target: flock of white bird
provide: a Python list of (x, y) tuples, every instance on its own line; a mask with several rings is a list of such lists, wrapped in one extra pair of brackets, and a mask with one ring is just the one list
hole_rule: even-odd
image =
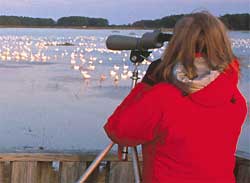
[[(60, 37), (54, 38), (42, 37), (38, 38), (29, 36), (0, 36), (0, 63), (9, 62), (32, 63), (64, 62), (68, 63), (71, 68), (79, 72), (80, 76), (85, 80), (89, 80), (93, 78), (97, 79), (101, 82), (109, 78), (110, 78), (116, 83), (121, 80), (128, 80), (132, 75), (133, 67), (129, 60), (129, 51), (114, 51), (106, 49), (105, 44), (105, 37), (86, 36), (66, 37)], [(243, 53), (250, 49), (250, 39), (232, 39), (232, 46), (235, 48), (241, 48)], [(164, 51), (164, 47), (159, 49), (154, 50), (149, 59), (153, 60), (160, 56)], [(142, 70), (139, 70), (139, 77), (142, 78), (146, 71), (147, 66), (152, 62), (145, 60), (141, 65), (145, 65)], [(109, 73), (102, 71), (102, 67), (99, 65), (104, 65), (109, 67)], [(97, 67), (101, 70), (98, 74), (94, 72)], [(250, 68), (250, 62), (248, 66)]]
[[(51, 39), (44, 37), (38, 38), (27, 36), (0, 36), (0, 63), (14, 62), (19, 63), (51, 63), (58, 62), (56, 63), (65, 62), (74, 70), (79, 71), (80, 75), (84, 80), (97, 79), (101, 82), (109, 78), (116, 83), (121, 80), (128, 80), (132, 75), (133, 67), (129, 60), (129, 51), (116, 51), (108, 50), (105, 46), (105, 37), (86, 36), (68, 37), (67, 38), (61, 37)], [(146, 66), (143, 70), (139, 70), (140, 79), (145, 74)], [(102, 69), (101, 65), (106, 65), (109, 69), (108, 73)], [(141, 65), (149, 65), (150, 61), (145, 60)], [(160, 54), (163, 52), (163, 48), (155, 51)], [(98, 66), (100, 72), (94, 72)], [(153, 54), (150, 59), (154, 59)]]

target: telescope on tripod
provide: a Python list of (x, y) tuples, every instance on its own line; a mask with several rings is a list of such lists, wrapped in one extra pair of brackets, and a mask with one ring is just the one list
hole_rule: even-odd
[[(134, 70), (131, 79), (132, 82), (131, 89), (134, 88), (138, 80), (140, 79), (138, 75), (138, 67), (144, 60), (148, 58), (151, 53), (150, 49), (160, 48), (164, 46), (164, 42), (170, 41), (172, 34), (167, 34), (157, 30), (156, 31), (144, 33), (141, 38), (126, 36), (116, 35), (112, 35), (107, 38), (106, 43), (107, 48), (111, 50), (131, 50), (130, 57), (131, 62), (133, 62), (134, 66)], [(111, 142), (96, 158), (90, 165), (85, 172), (77, 182), (78, 183), (84, 183), (99, 164), (104, 158), (114, 145), (114, 142)], [(133, 169), (136, 183), (141, 183), (141, 177), (139, 165), (138, 155), (136, 147), (131, 147), (131, 152), (133, 164)], [(128, 154), (128, 147), (123, 147), (122, 154), (122, 160), (126, 161)]]

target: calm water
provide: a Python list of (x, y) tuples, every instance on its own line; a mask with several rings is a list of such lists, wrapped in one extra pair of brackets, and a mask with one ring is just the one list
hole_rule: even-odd
[[(86, 150), (90, 151), (95, 150), (102, 149), (108, 145), (109, 141), (102, 128), (107, 118), (130, 90), (130, 81), (128, 77), (133, 68), (129, 60), (129, 52), (125, 51), (121, 52), (114, 52), (108, 51), (105, 47), (105, 40), (108, 35), (115, 34), (139, 36), (146, 31), (123, 31), (113, 32), (110, 30), (85, 30), (41, 29), (0, 29), (0, 72), (1, 76), (0, 81), (1, 86), (0, 99), (0, 114), (1, 118), (0, 125), (0, 146), (2, 151), (9, 150), (21, 151), (36, 150), (42, 148), (45, 150)], [(250, 95), (250, 45), (249, 32), (230, 32), (235, 54), (241, 58), (242, 62), (242, 74), (240, 83), (240, 87), (249, 103)], [(249, 120), (245, 122), (238, 145), (238, 152), (250, 153), (250, 124)], [(159, 57), (163, 51), (163, 48), (154, 51), (150, 59), (153, 60)], [(140, 66), (140, 74), (143, 75), (148, 63)], [(71, 43), (66, 47), (65, 43)]]

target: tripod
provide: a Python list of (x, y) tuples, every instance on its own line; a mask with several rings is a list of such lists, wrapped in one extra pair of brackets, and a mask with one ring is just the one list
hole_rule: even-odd
[[(151, 52), (149, 51), (133, 50), (130, 55), (130, 59), (134, 64), (135, 68), (134, 69), (133, 74), (131, 78), (132, 81), (131, 90), (134, 88), (138, 80), (140, 79), (138, 75), (138, 67), (143, 60), (147, 58), (150, 54)], [(80, 178), (77, 182), (78, 183), (84, 183), (91, 174), (108, 153), (111, 149), (115, 143), (113, 142), (111, 142), (96, 158), (90, 165), (85, 172)], [(140, 170), (139, 163), (137, 148), (135, 147), (131, 147), (131, 152), (133, 165), (133, 169), (135, 178), (135, 183), (140, 183), (142, 179), (141, 176)], [(128, 153), (128, 147), (123, 147), (122, 154), (122, 160), (126, 161), (128, 158), (127, 159)]]

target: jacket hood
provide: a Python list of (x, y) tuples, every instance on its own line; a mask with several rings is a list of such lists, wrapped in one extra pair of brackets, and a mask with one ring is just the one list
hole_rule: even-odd
[(209, 107), (213, 107), (221, 105), (228, 102), (234, 102), (235, 98), (235, 93), (237, 88), (238, 74), (238, 61), (233, 61), (224, 72), (220, 73), (219, 71), (214, 70), (210, 70), (205, 59), (201, 57), (195, 59), (194, 64), (197, 70), (197, 77), (192, 80), (187, 77), (185, 69), (183, 65), (179, 64), (175, 65), (173, 72), (174, 80), (174, 84), (188, 96), (192, 101), (201, 105)]

